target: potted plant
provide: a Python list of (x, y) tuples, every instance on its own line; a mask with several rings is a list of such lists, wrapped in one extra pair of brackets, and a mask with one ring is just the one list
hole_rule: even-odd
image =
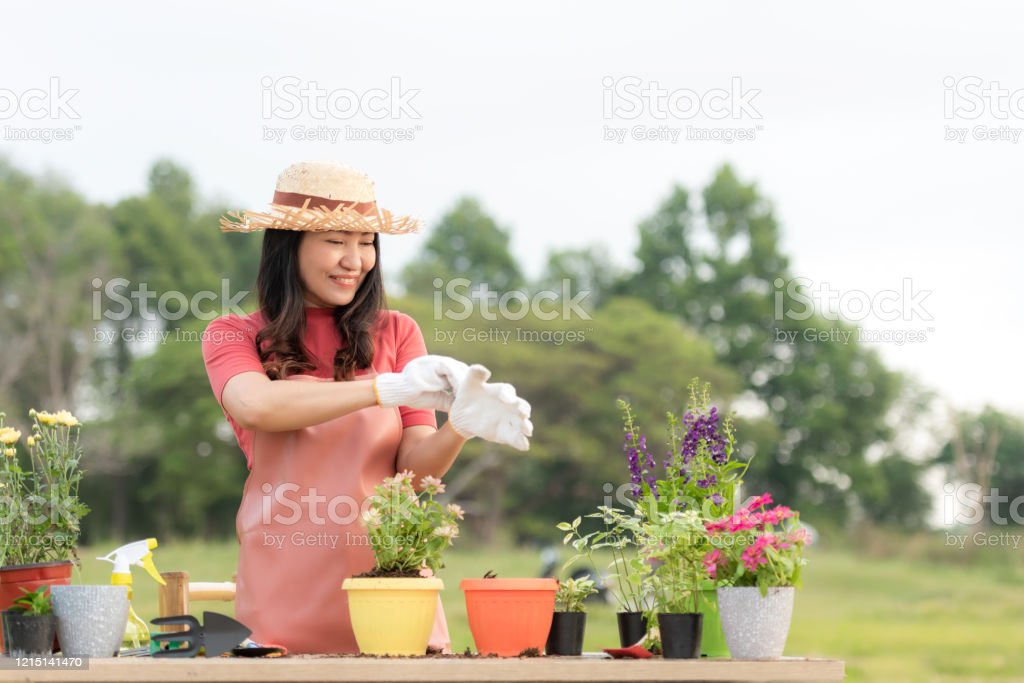
[(585, 600), (598, 592), (592, 579), (586, 578), (576, 579), (570, 578), (560, 582), (555, 598), (555, 610), (545, 649), (546, 654), (577, 656), (581, 655), (586, 622)]
[(15, 601), (12, 607), (3, 613), (4, 634), (4, 649), (13, 656), (49, 656), (52, 652), (56, 627), (56, 621), (52, 611), (52, 603), (47, 587), (41, 587), (34, 591), (23, 590), (24, 595)]
[(77, 496), (83, 472), (80, 465), (83, 454), (79, 445), (80, 421), (66, 410), (53, 413), (32, 410), (29, 414), (33, 421), (30, 435), (26, 437), (27, 455), (19, 455), (20, 431), (5, 424), (5, 415), (0, 412), (0, 513), (4, 522), (0, 527), (0, 610), (6, 609), (22, 595), (22, 588), (32, 591), (46, 585), (65, 585), (69, 583), (73, 564), (78, 562), (76, 549), (80, 530), (80, 522), (89, 509)]
[(640, 540), (640, 554), (655, 567), (651, 581), (654, 603), (648, 622), (654, 621), (655, 614), (658, 625), (663, 656), (667, 658), (696, 658), (700, 656), (703, 619), (700, 598), (704, 570), (703, 559), (710, 547), (709, 538), (700, 513), (693, 509), (685, 511), (653, 512), (650, 518), (643, 521), (637, 533)]
[[(705, 521), (720, 519), (733, 513), (744, 473), (750, 463), (735, 460), (735, 432), (731, 416), (722, 417), (717, 407), (711, 404), (711, 385), (694, 377), (688, 385), (689, 403), (681, 417), (667, 411), (667, 457), (659, 464), (647, 447), (647, 441), (627, 401), (620, 400), (618, 404), (623, 417), (624, 445), (631, 475), (630, 490), (640, 515), (649, 521), (676, 510), (696, 510)], [(706, 656), (724, 656), (728, 654), (718, 617), (715, 583), (705, 579), (698, 588), (696, 611), (704, 614), (701, 655)]]
[(442, 554), (458, 535), (458, 520), (463, 519), (463, 511), (455, 503), (444, 505), (434, 498), (445, 491), (444, 483), (433, 477), (422, 477), (422, 490), (418, 494), (413, 485), (413, 473), (404, 470), (378, 485), (363, 518), (376, 561), (373, 570), (360, 576), (346, 579), (341, 587), (347, 592), (349, 612), (354, 633), (361, 652), (378, 655), (424, 655), (426, 651), (443, 582), (431, 574), (443, 566)]
[(633, 518), (639, 510), (626, 511), (607, 506), (599, 506), (598, 511), (585, 517), (601, 519), (605, 528), (584, 535), (580, 531), (582, 517), (578, 517), (572, 522), (560, 522), (556, 528), (567, 533), (563, 539), (563, 544), (571, 544), (577, 553), (565, 563), (564, 570), (585, 556), (592, 566), (597, 566), (592, 555), (596, 551), (608, 551), (612, 557), (608, 579), (613, 588), (612, 594), (618, 605), (617, 622), (621, 648), (641, 642), (648, 632), (646, 612), (649, 606), (649, 586), (644, 579), (651, 573), (651, 567), (639, 556), (634, 530), (639, 528)]
[(710, 578), (718, 582), (718, 601), (725, 638), (732, 657), (736, 659), (778, 658), (782, 655), (790, 625), (795, 589), (801, 582), (801, 571), (806, 562), (803, 552), (810, 541), (808, 531), (799, 525), (798, 513), (785, 506), (766, 507), (772, 503), (771, 495), (767, 493), (755, 498), (726, 519), (707, 523), (712, 549), (705, 555), (704, 564)]
[(558, 581), (552, 578), (500, 578), (489, 571), (482, 579), (465, 579), (459, 584), (464, 594), (469, 625), (478, 652), (482, 655), (517, 656), (527, 651), (542, 651), (550, 632), (553, 619)]

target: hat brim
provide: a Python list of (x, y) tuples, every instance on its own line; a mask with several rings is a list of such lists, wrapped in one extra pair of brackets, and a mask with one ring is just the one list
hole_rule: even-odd
[(420, 220), (410, 216), (394, 216), (384, 208), (368, 215), (364, 215), (348, 207), (340, 206), (334, 209), (293, 207), (279, 204), (271, 204), (268, 212), (245, 211), (239, 212), (229, 212), (220, 219), (221, 232), (255, 232), (269, 229), (318, 232), (331, 231), (376, 232), (388, 234), (402, 234), (418, 232), (420, 228)]

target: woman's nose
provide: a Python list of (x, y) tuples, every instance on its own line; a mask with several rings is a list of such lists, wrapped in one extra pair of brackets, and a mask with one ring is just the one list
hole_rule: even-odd
[(353, 247), (346, 247), (340, 259), (340, 264), (345, 270), (356, 271), (361, 269), (361, 258), (358, 246)]

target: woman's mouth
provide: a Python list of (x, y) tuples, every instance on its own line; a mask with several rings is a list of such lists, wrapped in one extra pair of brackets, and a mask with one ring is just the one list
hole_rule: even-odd
[(354, 287), (358, 284), (359, 278), (356, 276), (329, 276), (329, 279), (337, 285), (343, 287)]

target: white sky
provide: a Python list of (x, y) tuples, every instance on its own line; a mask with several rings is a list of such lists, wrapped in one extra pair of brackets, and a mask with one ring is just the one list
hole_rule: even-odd
[[(988, 105), (978, 118), (946, 118), (943, 79), (973, 77), (1014, 91), (1024, 87), (1024, 43), (1018, 38), (1024, 9), (1011, 3), (861, 3), (840, 9), (828, 3), (505, 3), (178, 3), (165, 7), (126, 2), (97, 4), (39, 2), (5, 9), (0, 34), (0, 112), (8, 105), (1, 92), (45, 88), (57, 76), (60, 90), (79, 89), (69, 102), (79, 118), (32, 120), (19, 112), (0, 118), (0, 128), (77, 127), (73, 141), (9, 141), (0, 129), (0, 152), (29, 171), (55, 170), (91, 199), (111, 202), (144, 189), (146, 171), (156, 158), (168, 155), (189, 169), (202, 193), (248, 209), (265, 206), (279, 170), (300, 159), (336, 159), (368, 171), (375, 179), (381, 205), (434, 222), (461, 194), (475, 194), (513, 235), (513, 251), (531, 274), (538, 274), (548, 249), (602, 242), (619, 264), (628, 265), (636, 245), (636, 223), (654, 209), (674, 181), (699, 190), (721, 163), (731, 162), (744, 180), (754, 180), (775, 205), (794, 274), (845, 292), (899, 290), (907, 277), (916, 291), (932, 291), (924, 305), (933, 322), (865, 320), (870, 329), (933, 329), (924, 343), (879, 345), (891, 365), (914, 372), (962, 408), (988, 402), (1024, 413), (1016, 354), (1024, 327), (1018, 278), (1011, 269), (1024, 243), (1019, 197), (1024, 159), (1024, 135), (1013, 141), (944, 141), (944, 126), (1024, 129), (1024, 111)], [(728, 88), (737, 77), (761, 118), (712, 120), (703, 112), (691, 120), (604, 118), (603, 78), (656, 80), (666, 90)], [(262, 80), (288, 77), (334, 90), (388, 89), (396, 78), (419, 117), (314, 121), (263, 115)], [(753, 142), (602, 141), (603, 126), (637, 126), (760, 128)], [(336, 128), (419, 128), (413, 141), (265, 142), (262, 128), (318, 123)], [(386, 239), (385, 266), (395, 274), (422, 245), (423, 235)]]

